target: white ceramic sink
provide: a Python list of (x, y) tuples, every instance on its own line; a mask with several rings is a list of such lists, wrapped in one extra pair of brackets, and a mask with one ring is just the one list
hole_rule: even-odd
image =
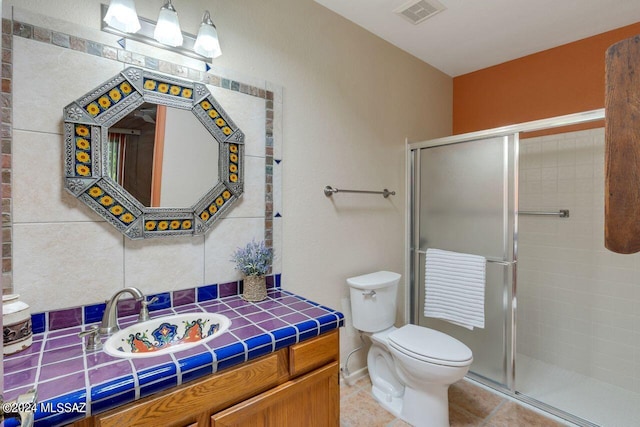
[(188, 349), (208, 341), (218, 336), (228, 329), (231, 323), (230, 319), (221, 314), (202, 312), (197, 312), (161, 317), (132, 325), (113, 334), (104, 344), (104, 351), (111, 356), (127, 358), (146, 358)]

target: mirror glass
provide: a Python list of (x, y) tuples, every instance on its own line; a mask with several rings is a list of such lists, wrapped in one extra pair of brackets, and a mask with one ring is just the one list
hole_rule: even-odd
[(218, 143), (191, 111), (144, 102), (108, 129), (108, 142), (106, 146), (108, 159), (107, 173), (110, 178), (126, 190), (146, 207), (160, 207), (175, 208), (193, 205), (208, 191), (218, 183)]
[(234, 123), (204, 84), (166, 75), (135, 67), (129, 67), (64, 108), (65, 160), (65, 188), (113, 226), (132, 239), (203, 234), (221, 218), (241, 196), (244, 190), (244, 134)]

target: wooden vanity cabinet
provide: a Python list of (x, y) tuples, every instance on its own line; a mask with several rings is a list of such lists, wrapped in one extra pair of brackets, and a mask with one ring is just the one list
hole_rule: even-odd
[(312, 339), (299, 343), (233, 368), (216, 373), (206, 377), (74, 423), (73, 427), (114, 427), (133, 426), (148, 427), (273, 426), (339, 426), (339, 333), (337, 329)]

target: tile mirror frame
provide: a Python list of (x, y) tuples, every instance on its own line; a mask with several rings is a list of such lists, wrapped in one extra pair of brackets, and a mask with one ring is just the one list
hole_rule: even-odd
[[(244, 134), (228, 116), (204, 84), (161, 74), (135, 67), (128, 67), (120, 73), (65, 107), (64, 112), (64, 132), (65, 146), (64, 175), (65, 189), (71, 193), (126, 236), (132, 239), (203, 234), (242, 196), (244, 184)], [(218, 180), (209, 191), (190, 207), (176, 208), (146, 207), (108, 175), (108, 129), (145, 102), (167, 106), (191, 111), (219, 144), (218, 168)]]

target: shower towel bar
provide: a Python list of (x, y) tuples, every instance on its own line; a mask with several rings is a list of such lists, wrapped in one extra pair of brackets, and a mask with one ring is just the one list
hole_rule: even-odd
[(391, 195), (396, 195), (395, 191), (390, 191), (386, 188), (382, 191), (375, 191), (353, 190), (349, 190), (333, 188), (330, 186), (326, 186), (324, 189), (324, 193), (326, 197), (330, 197), (335, 193), (341, 192), (354, 193), (380, 194), (382, 194), (384, 198), (388, 198), (390, 194)]
[(520, 216), (521, 215), (530, 215), (551, 216), (558, 216), (561, 218), (569, 218), (570, 216), (570, 211), (567, 209), (561, 209), (558, 211), (545, 212), (531, 211), (519, 211)]
[[(516, 264), (516, 261), (508, 261), (496, 259), (486, 258), (487, 263), (493, 263), (506, 266)], [(420, 254), (426, 254), (426, 250), (418, 250), (417, 252)]]

